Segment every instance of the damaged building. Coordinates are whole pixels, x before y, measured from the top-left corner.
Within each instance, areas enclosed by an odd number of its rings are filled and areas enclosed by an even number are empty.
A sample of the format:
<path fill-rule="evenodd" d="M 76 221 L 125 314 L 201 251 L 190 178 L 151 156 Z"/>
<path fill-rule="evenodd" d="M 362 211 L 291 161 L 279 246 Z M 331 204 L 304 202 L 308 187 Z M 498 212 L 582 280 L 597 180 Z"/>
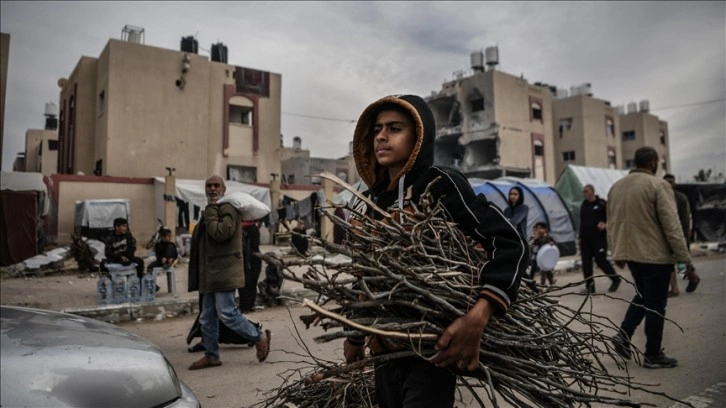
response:
<path fill-rule="evenodd" d="M 456 72 L 453 80 L 445 82 L 439 92 L 435 91 L 426 99 L 434 114 L 437 125 L 435 164 L 456 167 L 468 177 L 494 179 L 503 176 L 530 177 L 554 183 L 556 175 L 553 160 L 547 159 L 553 153 L 552 120 L 552 94 L 548 88 L 528 84 L 526 79 L 498 71 L 498 47 L 490 47 L 483 51 L 471 53 L 471 75 L 465 77 L 463 71 Z"/>

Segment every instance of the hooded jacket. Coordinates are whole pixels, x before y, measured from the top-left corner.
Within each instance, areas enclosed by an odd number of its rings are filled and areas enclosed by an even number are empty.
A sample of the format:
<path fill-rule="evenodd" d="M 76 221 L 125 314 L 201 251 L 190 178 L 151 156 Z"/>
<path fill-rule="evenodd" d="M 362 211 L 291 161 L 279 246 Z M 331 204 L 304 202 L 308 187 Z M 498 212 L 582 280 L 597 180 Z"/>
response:
<path fill-rule="evenodd" d="M 516 190 L 519 194 L 519 198 L 516 203 L 512 204 L 508 201 L 508 206 L 504 211 L 504 215 L 514 226 L 520 234 L 522 238 L 526 240 L 528 236 L 527 231 L 528 206 L 524 204 L 524 196 L 523 191 L 519 186 L 514 186 L 510 190 Z"/>
<path fill-rule="evenodd" d="M 435 120 L 431 110 L 422 98 L 412 95 L 386 96 L 371 104 L 363 111 L 356 125 L 353 142 L 353 153 L 358 173 L 369 188 L 366 193 L 377 206 L 390 211 L 404 209 L 412 204 L 418 204 L 420 196 L 434 179 L 441 177 L 429 190 L 434 200 L 439 200 L 462 231 L 482 245 L 489 255 L 489 259 L 482 267 L 479 274 L 480 297 L 487 299 L 495 309 L 497 314 L 504 314 L 516 298 L 520 281 L 529 262 L 528 246 L 496 206 L 490 203 L 483 194 L 476 195 L 465 176 L 455 169 L 434 166 Z M 400 172 L 391 179 L 387 170 L 377 163 L 374 148 L 374 127 L 379 112 L 389 104 L 397 105 L 409 113 L 414 122 L 415 144 L 409 159 Z M 353 205 L 366 214 L 365 204 L 360 201 Z M 368 212 L 372 216 L 379 218 L 379 214 Z"/>

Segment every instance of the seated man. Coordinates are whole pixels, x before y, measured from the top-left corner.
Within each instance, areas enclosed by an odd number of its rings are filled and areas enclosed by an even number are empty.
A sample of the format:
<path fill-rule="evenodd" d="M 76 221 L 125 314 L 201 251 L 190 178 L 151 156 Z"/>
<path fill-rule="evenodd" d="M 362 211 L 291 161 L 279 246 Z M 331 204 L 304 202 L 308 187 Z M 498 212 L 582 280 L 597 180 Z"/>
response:
<path fill-rule="evenodd" d="M 299 254 L 303 256 L 309 256 L 309 243 L 304 223 L 300 220 L 297 220 L 296 226 L 292 229 L 292 233 L 291 240 L 292 245 Z"/>
<path fill-rule="evenodd" d="M 141 280 L 144 274 L 144 261 L 139 257 L 135 256 L 136 246 L 136 241 L 129 230 L 126 218 L 115 218 L 113 224 L 114 231 L 105 239 L 105 259 L 101 265 L 101 270 L 108 272 L 107 264 L 114 263 L 124 265 L 136 264 L 137 275 Z"/>

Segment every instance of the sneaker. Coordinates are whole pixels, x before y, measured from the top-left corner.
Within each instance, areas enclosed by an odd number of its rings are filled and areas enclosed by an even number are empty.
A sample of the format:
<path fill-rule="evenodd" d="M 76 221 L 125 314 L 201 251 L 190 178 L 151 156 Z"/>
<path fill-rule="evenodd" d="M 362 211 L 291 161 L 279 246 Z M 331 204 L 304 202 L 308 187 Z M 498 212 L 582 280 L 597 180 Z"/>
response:
<path fill-rule="evenodd" d="M 613 281 L 611 285 L 607 291 L 611 293 L 617 291 L 621 283 L 622 279 L 620 278 L 616 279 L 618 280 Z"/>
<path fill-rule="evenodd" d="M 622 334 L 616 334 L 611 340 L 613 346 L 616 353 L 626 360 L 630 360 L 632 353 L 630 346 L 630 341 Z"/>
<path fill-rule="evenodd" d="M 679 364 L 676 359 L 668 357 L 661 351 L 658 355 L 654 356 L 650 356 L 646 355 L 643 362 L 643 367 L 652 369 L 663 368 L 671 368 L 675 367 Z"/>

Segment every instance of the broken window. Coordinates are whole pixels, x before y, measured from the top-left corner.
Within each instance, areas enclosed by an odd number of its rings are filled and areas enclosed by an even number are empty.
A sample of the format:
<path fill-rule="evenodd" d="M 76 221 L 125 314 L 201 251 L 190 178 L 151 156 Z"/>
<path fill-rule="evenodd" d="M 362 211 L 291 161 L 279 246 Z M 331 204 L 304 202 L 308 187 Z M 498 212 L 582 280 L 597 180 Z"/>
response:
<path fill-rule="evenodd" d="M 59 148 L 59 141 L 57 140 L 48 140 L 48 149 L 51 151 L 57 151 Z"/>
<path fill-rule="evenodd" d="M 562 153 L 563 161 L 574 161 L 575 159 L 575 151 L 566 151 Z"/>
<path fill-rule="evenodd" d="M 471 100 L 472 113 L 473 112 L 477 112 L 484 111 L 484 99 L 485 98 L 481 97 L 476 99 Z"/>
<path fill-rule="evenodd" d="M 636 139 L 636 136 L 635 131 L 624 131 L 626 132 L 622 132 L 622 140 L 625 141 L 632 141 Z"/>
<path fill-rule="evenodd" d="M 573 118 L 569 117 L 571 118 L 568 118 L 560 119 L 559 124 L 559 137 L 562 138 L 565 131 L 568 131 L 572 129 L 573 122 Z"/>
<path fill-rule="evenodd" d="M 229 180 L 241 182 L 246 183 L 257 183 L 257 169 L 256 167 L 236 165 L 227 165 L 227 179 Z"/>

